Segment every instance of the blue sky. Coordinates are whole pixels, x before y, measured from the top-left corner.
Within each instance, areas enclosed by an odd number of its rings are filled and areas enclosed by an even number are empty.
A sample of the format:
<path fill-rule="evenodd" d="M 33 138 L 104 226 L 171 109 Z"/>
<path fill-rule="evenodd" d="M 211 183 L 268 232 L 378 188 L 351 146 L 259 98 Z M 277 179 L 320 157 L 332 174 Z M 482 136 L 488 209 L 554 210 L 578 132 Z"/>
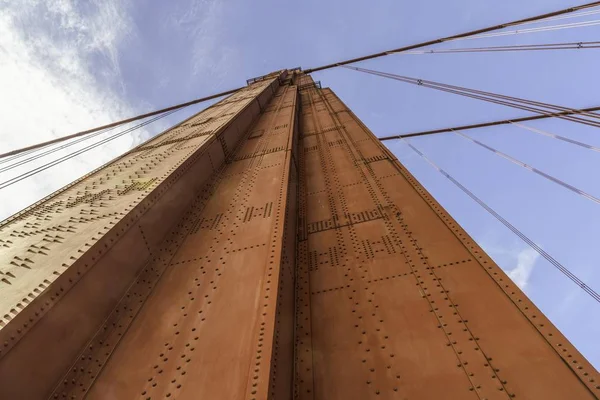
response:
<path fill-rule="evenodd" d="M 306 68 L 575 5 L 575 1 L 543 0 L 518 1 L 458 0 L 452 2 L 383 0 L 366 2 L 309 0 L 304 2 L 189 0 L 174 2 L 140 2 L 109 0 L 77 3 L 69 0 L 0 0 L 0 105 L 3 112 L 0 130 L 0 151 L 56 137 L 132 115 L 243 85 L 246 79 L 282 68 L 300 66 Z M 411 142 L 596 290 L 600 291 L 599 253 L 600 207 L 455 135 L 450 133 L 415 139 Z M 598 369 L 600 365 L 600 349 L 595 339 L 600 336 L 600 306 L 399 141 L 385 143 L 443 205 L 491 255 Z M 574 107 L 600 106 L 596 50 L 575 51 L 415 55 L 396 55 L 359 64 L 364 67 Z M 382 136 L 526 115 L 519 111 L 343 69 L 315 73 L 313 78 L 332 88 L 376 134 Z M 468 131 L 471 136 L 600 197 L 600 182 L 594 178 L 600 166 L 600 154 L 513 127 L 504 126 Z M 126 136 L 105 147 L 0 191 L 0 218 L 6 217 L 206 105 L 184 110 L 143 131 Z M 595 27 L 447 43 L 438 48 L 599 40 L 600 27 Z M 527 124 L 600 147 L 600 130 L 566 121 L 545 120 Z M 24 171 L 17 169 L 0 175 L 0 181 Z M 579 20 L 560 20 L 551 24 L 574 22 Z"/>

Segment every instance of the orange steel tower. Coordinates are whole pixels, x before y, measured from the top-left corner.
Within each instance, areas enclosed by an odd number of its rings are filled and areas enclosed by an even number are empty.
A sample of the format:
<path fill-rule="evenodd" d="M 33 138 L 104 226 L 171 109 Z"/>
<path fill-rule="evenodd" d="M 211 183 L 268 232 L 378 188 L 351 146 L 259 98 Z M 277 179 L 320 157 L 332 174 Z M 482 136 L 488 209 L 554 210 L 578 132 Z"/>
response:
<path fill-rule="evenodd" d="M 600 375 L 330 89 L 323 89 L 299 69 L 279 71 L 253 80 L 243 89 L 15 215 L 0 224 L 0 399 L 483 399 L 600 399 Z"/>

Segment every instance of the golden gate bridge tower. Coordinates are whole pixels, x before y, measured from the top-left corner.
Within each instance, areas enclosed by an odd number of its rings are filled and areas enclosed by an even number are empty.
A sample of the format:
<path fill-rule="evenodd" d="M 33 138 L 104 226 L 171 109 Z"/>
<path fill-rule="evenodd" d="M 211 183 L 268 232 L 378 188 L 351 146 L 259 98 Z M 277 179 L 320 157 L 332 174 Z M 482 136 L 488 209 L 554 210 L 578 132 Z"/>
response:
<path fill-rule="evenodd" d="M 379 54 L 308 70 L 286 69 L 255 78 L 213 105 L 0 223 L 0 398 L 5 399 L 505 399 L 600 399 L 600 376 L 594 368 L 330 88 L 324 88 L 309 75 L 323 68 L 344 66 Z M 582 110 L 561 110 L 535 118 L 584 115 Z"/>

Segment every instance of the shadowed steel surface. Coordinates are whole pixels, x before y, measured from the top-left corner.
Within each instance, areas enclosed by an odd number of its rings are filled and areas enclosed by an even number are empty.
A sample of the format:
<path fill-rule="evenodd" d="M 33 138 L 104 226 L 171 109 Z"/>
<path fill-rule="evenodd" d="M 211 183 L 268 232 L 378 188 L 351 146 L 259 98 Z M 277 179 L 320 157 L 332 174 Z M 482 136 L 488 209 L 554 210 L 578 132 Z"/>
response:
<path fill-rule="evenodd" d="M 530 399 L 599 398 L 598 373 L 357 118 L 329 89 L 322 89 L 306 74 L 283 71 L 251 80 L 249 86 L 0 224 L 0 316 L 0 399 L 78 399 L 376 399 Z"/>
<path fill-rule="evenodd" d="M 300 181 L 296 334 L 296 397 L 302 399 L 352 398 L 445 399 L 508 399 L 512 397 L 534 399 L 595 398 L 600 394 L 597 373 L 503 272 L 329 89 L 301 91 Z"/>
<path fill-rule="evenodd" d="M 266 117 L 257 120 L 279 86 L 276 77 L 255 84 L 236 93 L 127 154 L 62 191 L 8 219 L 1 226 L 1 310 L 0 399 L 77 398 L 138 398 L 144 390 L 148 397 L 161 395 L 186 396 L 198 389 L 194 384 L 177 387 L 184 381 L 194 381 L 213 397 L 218 397 L 209 383 L 216 383 L 231 364 L 244 370 L 244 377 L 228 375 L 233 398 L 245 392 L 248 364 L 243 368 L 237 353 L 257 346 L 259 320 L 246 331 L 234 329 L 236 325 L 275 311 L 255 304 L 269 281 L 273 284 L 279 281 L 277 272 L 267 279 L 265 271 L 246 261 L 273 255 L 279 269 L 283 229 L 273 223 L 277 219 L 281 225 L 286 219 L 278 214 L 285 208 L 276 201 L 287 199 L 287 192 L 279 192 L 279 185 L 289 182 L 284 173 L 288 137 L 254 140 L 235 153 L 242 137 Z M 266 157 L 277 157 L 277 169 L 264 169 L 263 180 L 255 181 L 261 166 L 252 156 L 264 152 Z M 244 305 L 255 309 L 252 316 L 239 307 L 230 307 L 218 297 L 232 298 L 234 294 L 244 300 Z M 202 333 L 238 337 L 240 344 L 225 340 L 222 349 Z M 255 280 L 244 292 L 234 281 L 243 280 L 246 272 Z M 224 272 L 227 261 L 239 266 L 240 275 L 231 270 Z M 209 332 L 201 325 L 213 315 L 214 324 Z M 239 217 L 244 208 L 254 207 L 252 215 Z M 271 192 L 254 193 L 264 183 Z M 272 335 L 273 327 L 265 324 L 263 333 Z M 264 351 L 266 369 L 270 363 L 270 352 Z M 271 287 L 272 299 L 277 300 L 277 288 Z M 224 365 L 211 361 L 219 357 Z M 207 374 L 209 363 L 214 374 Z M 217 392 L 227 395 L 222 387 Z"/>

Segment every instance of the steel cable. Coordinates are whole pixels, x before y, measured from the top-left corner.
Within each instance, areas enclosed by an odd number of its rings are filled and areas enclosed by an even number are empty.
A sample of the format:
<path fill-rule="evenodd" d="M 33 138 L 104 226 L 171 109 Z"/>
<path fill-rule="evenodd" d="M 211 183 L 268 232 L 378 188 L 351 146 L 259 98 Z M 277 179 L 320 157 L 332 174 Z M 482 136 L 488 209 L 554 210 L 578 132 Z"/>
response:
<path fill-rule="evenodd" d="M 398 75 L 351 66 L 342 66 L 345 68 L 400 81 L 426 87 L 481 100 L 546 115 L 555 117 L 596 127 L 600 127 L 600 121 L 594 121 L 566 114 L 565 110 L 570 114 L 579 114 L 594 118 L 600 119 L 600 115 L 591 112 L 535 101 L 471 89 L 414 78 L 406 77 Z M 531 104 L 553 109 L 554 111 L 531 106 Z"/>
<path fill-rule="evenodd" d="M 544 107 L 556 110 L 557 111 L 565 111 L 585 115 L 593 118 L 600 119 L 600 114 L 595 113 L 552 104 L 505 95 L 453 85 L 436 82 L 423 79 L 413 78 L 405 76 L 389 73 L 365 69 L 363 68 L 348 66 L 344 66 L 344 68 L 353 69 L 362 72 L 372 73 L 384 77 L 386 77 L 428 87 L 437 88 L 447 88 L 465 92 L 488 96 L 494 98 L 516 102 L 531 105 Z"/>
<path fill-rule="evenodd" d="M 600 114 L 595 113 L 582 110 L 578 110 L 568 107 L 537 101 L 526 99 L 484 91 L 466 88 L 458 86 L 440 83 L 432 81 L 422 80 L 420 81 L 433 85 L 460 90 L 471 93 L 479 94 L 510 101 L 521 102 L 525 104 L 544 107 L 560 111 L 576 112 L 579 114 L 593 118 L 600 119 Z"/>
<path fill-rule="evenodd" d="M 483 208 L 533 249 L 573 282 L 580 287 L 597 302 L 600 302 L 600 295 L 563 265 L 544 250 L 541 247 L 495 211 L 473 193 L 436 164 L 415 147 L 407 139 L 399 138 L 403 141 L 415 152 L 419 155 L 433 167 Z"/>
<path fill-rule="evenodd" d="M 47 145 L 39 148 L 33 149 L 32 149 L 10 156 L 4 158 L 0 158 L 0 164 L 3 164 L 14 160 L 20 158 L 37 151 L 43 148 L 50 146 L 51 145 Z"/>
<path fill-rule="evenodd" d="M 600 152 L 600 148 L 572 139 L 562 136 L 555 134 L 539 129 L 527 126 L 516 122 L 510 121 L 510 124 L 542 135 L 563 141 L 585 148 L 593 151 Z"/>
<path fill-rule="evenodd" d="M 570 19 L 582 17 L 592 15 L 598 14 L 600 13 L 600 9 L 595 9 L 597 10 L 590 10 L 577 13 L 556 16 L 554 17 L 550 17 L 526 23 L 522 24 L 524 25 L 529 25 L 548 22 L 557 20 Z"/>
<path fill-rule="evenodd" d="M 496 37 L 504 36 L 521 34 L 542 32 L 576 28 L 593 26 L 600 25 L 600 19 L 596 20 L 584 21 L 574 23 L 554 25 L 549 26 L 509 31 L 489 33 L 474 35 L 467 37 L 460 38 L 449 40 L 447 41 L 467 40 Z"/>
<path fill-rule="evenodd" d="M 600 42 L 571 42 L 567 43 L 542 44 L 522 45 L 491 46 L 487 47 L 461 48 L 433 50 L 412 51 L 408 51 L 397 54 L 419 54 L 436 54 L 459 53 L 492 52 L 532 51 L 553 50 L 570 50 L 593 49 L 600 48 Z"/>
<path fill-rule="evenodd" d="M 488 150 L 513 163 L 539 175 L 581 196 L 600 204 L 600 199 L 561 180 L 538 169 L 504 153 L 473 138 L 459 131 L 452 131 L 456 134 Z"/>
<path fill-rule="evenodd" d="M 68 140 L 102 130 L 122 125 L 153 116 L 162 114 L 166 112 L 179 110 L 188 106 L 200 103 L 205 101 L 232 94 L 244 89 L 243 87 L 234 89 L 190 101 L 140 115 L 123 120 L 114 122 L 109 124 L 54 139 L 45 142 L 32 145 L 22 148 L 13 150 L 0 154 L 0 159 L 36 149 L 42 148 L 52 144 Z"/>
<path fill-rule="evenodd" d="M 33 161 L 40 158 L 66 148 L 82 142 L 115 129 L 117 127 L 113 127 L 76 139 L 76 140 L 34 155 L 23 160 L 18 161 L 13 164 L 0 168 L 0 173 L 13 169 L 17 167 Z M 33 149 L 28 152 L 24 153 L 20 153 L 20 155 L 26 155 L 40 150 L 42 149 Z M 19 155 L 16 155 L 15 158 L 19 158 Z"/>
<path fill-rule="evenodd" d="M 551 18 L 563 15 L 575 13 L 580 10 L 594 8 L 600 6 L 600 1 L 593 2 L 536 16 L 509 22 L 450 36 L 440 38 L 385 51 L 336 62 L 304 70 L 305 73 L 310 73 L 320 71 L 371 59 L 377 58 L 409 50 L 426 47 L 432 45 L 479 35 L 513 26 L 528 24 L 538 21 L 547 21 Z"/>
<path fill-rule="evenodd" d="M 455 35 L 444 37 L 391 50 L 325 65 L 319 67 L 306 69 L 304 72 L 309 73 L 336 67 L 414 49 L 420 48 L 453 40 L 481 35 L 486 33 L 503 29 L 507 27 L 542 22 L 546 22 L 555 19 L 572 18 L 594 14 L 600 11 L 600 10 L 577 12 L 577 11 L 600 7 L 600 1 L 592 2 L 535 16 L 504 23 Z M 42 148 L 55 143 L 86 135 L 99 130 L 121 125 L 126 123 L 156 115 L 179 108 L 234 93 L 242 88 L 238 88 L 191 101 L 148 113 L 87 130 L 63 137 L 13 150 L 0 154 L 0 159 L 27 152 L 33 149 Z M 0 160 L 0 164 L 7 161 Z M 588 24 L 595 21 L 586 21 Z M 549 27 L 541 27 L 546 29 Z"/>
<path fill-rule="evenodd" d="M 52 161 L 17 176 L 9 179 L 0 183 L 0 189 L 3 189 L 29 177 L 61 163 L 90 150 L 115 139 L 142 127 L 165 117 L 181 109 L 180 108 L 163 113 L 156 117 L 120 132 L 119 132 L 97 142 Z"/>
<path fill-rule="evenodd" d="M 556 117 L 556 114 L 565 115 L 576 114 L 581 111 L 600 111 L 600 107 L 596 106 L 583 109 L 576 112 L 563 112 L 554 114 L 540 115 L 536 115 L 524 117 L 520 117 L 509 119 L 479 123 L 477 124 L 464 125 L 451 128 L 445 128 L 416 132 L 385 136 L 377 138 L 381 141 L 403 138 L 438 134 L 439 133 L 449 132 L 453 130 L 459 130 L 464 131 L 464 130 L 495 126 L 520 122 L 538 120 Z"/>

